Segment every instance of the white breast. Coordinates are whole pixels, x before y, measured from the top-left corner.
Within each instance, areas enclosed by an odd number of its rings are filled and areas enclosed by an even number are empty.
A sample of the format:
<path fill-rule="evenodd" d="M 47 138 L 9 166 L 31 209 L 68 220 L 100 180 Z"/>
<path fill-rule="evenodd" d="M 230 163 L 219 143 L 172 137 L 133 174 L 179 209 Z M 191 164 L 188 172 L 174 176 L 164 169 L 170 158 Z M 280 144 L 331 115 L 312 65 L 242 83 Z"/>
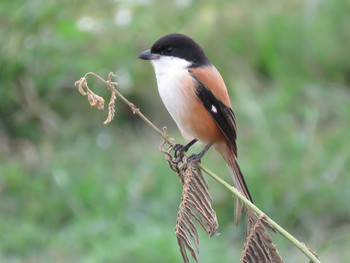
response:
<path fill-rule="evenodd" d="M 187 69 L 192 63 L 180 58 L 166 56 L 162 56 L 156 60 L 151 60 L 154 67 L 157 80 L 157 83 L 160 96 L 166 108 L 180 129 L 184 128 L 181 122 L 180 116 L 186 108 L 184 95 L 186 97 L 186 87 L 184 87 L 182 81 L 189 74 Z"/>

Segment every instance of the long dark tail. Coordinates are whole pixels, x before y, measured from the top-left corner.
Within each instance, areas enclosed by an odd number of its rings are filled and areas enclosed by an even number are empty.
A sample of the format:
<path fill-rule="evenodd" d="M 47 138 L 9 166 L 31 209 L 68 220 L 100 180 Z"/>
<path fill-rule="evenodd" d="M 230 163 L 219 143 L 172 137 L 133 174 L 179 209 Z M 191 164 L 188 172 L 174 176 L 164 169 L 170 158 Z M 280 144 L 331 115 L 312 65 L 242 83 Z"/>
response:
<path fill-rule="evenodd" d="M 238 190 L 245 195 L 245 197 L 251 201 L 253 204 L 253 201 L 249 191 L 247 185 L 240 168 L 238 164 L 236 157 L 233 164 L 228 164 L 229 169 L 235 185 Z"/>
<path fill-rule="evenodd" d="M 216 148 L 218 151 L 222 156 L 228 165 L 229 170 L 231 174 L 233 181 L 237 190 L 241 192 L 246 198 L 252 202 L 252 198 L 248 189 L 247 185 L 240 168 L 238 164 L 237 157 L 236 157 L 232 148 L 229 144 L 220 144 L 222 145 L 217 145 Z M 236 197 L 235 199 L 235 224 L 237 225 L 239 220 L 241 216 L 242 208 L 238 199 Z"/>

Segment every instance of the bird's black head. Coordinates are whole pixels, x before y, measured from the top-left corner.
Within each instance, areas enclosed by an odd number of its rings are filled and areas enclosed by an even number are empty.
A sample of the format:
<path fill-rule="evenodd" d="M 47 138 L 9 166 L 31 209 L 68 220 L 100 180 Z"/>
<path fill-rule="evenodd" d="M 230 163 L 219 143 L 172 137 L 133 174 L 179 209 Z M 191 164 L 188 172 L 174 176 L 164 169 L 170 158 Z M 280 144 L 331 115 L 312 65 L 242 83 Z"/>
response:
<path fill-rule="evenodd" d="M 139 55 L 139 58 L 147 60 L 151 60 L 159 58 L 161 56 L 170 56 L 181 58 L 186 60 L 192 63 L 192 67 L 197 67 L 206 65 L 211 64 L 202 48 L 193 40 L 187 36 L 182 34 L 175 33 L 173 34 L 165 35 L 159 39 L 152 45 L 151 49 L 143 52 Z"/>

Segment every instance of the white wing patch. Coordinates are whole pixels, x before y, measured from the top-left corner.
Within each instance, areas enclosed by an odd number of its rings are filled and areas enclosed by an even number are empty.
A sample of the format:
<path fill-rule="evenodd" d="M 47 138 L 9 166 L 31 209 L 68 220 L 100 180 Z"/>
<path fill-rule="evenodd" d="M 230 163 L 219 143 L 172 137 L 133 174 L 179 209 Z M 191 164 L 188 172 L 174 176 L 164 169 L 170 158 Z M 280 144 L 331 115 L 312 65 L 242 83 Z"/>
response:
<path fill-rule="evenodd" d="M 217 113 L 217 108 L 213 105 L 212 104 L 211 110 L 213 113 Z"/>

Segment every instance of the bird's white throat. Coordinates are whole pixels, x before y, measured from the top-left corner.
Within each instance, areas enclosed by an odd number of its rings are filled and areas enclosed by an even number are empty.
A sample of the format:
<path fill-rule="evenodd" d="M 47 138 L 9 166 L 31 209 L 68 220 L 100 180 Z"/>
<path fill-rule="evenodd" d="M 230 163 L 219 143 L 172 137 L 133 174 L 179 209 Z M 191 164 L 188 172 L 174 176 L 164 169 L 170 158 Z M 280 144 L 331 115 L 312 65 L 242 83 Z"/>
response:
<path fill-rule="evenodd" d="M 178 70 L 183 70 L 188 68 L 192 63 L 184 59 L 176 57 L 170 56 L 161 56 L 157 59 L 153 60 L 151 60 L 152 64 L 154 67 L 156 76 L 158 77 L 160 75 L 165 74 L 167 75 L 172 72 Z"/>
<path fill-rule="evenodd" d="M 181 112 L 186 108 L 185 101 L 183 97 L 184 95 L 183 89 L 185 88 L 181 82 L 189 73 L 187 68 L 193 64 L 185 59 L 183 59 L 176 57 L 165 56 L 161 56 L 159 59 L 151 60 L 152 64 L 153 64 L 156 76 L 158 89 L 161 98 L 165 106 L 172 117 L 180 128 L 182 127 L 180 116 Z"/>

